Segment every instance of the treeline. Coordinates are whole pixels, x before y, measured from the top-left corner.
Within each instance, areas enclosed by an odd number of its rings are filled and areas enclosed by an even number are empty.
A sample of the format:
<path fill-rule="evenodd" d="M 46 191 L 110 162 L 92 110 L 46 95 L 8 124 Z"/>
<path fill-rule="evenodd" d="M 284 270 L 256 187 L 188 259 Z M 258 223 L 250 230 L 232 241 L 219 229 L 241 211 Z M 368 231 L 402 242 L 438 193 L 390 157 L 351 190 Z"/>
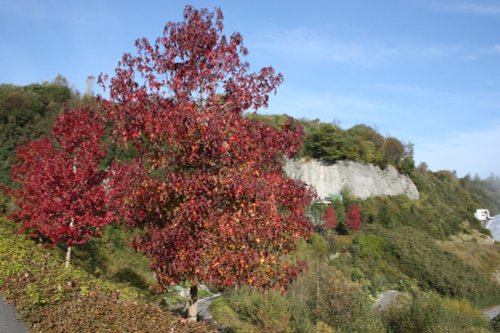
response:
<path fill-rule="evenodd" d="M 347 160 L 378 165 L 383 168 L 390 164 L 397 168 L 401 172 L 405 174 L 409 174 L 415 169 L 415 165 L 413 157 L 413 143 L 403 143 L 398 139 L 394 137 L 381 135 L 378 131 L 371 127 L 363 124 L 356 125 L 346 130 L 335 124 L 322 122 L 318 120 L 299 119 L 298 121 L 304 130 L 304 136 L 302 142 L 302 149 L 300 153 L 300 157 L 318 159 L 331 163 L 342 160 Z M 259 119 L 274 127 L 281 127 L 285 123 L 288 116 L 284 115 L 271 115 L 249 114 L 248 116 L 255 119 Z"/>
<path fill-rule="evenodd" d="M 485 203 L 484 208 L 490 208 L 492 215 L 500 214 L 500 177 L 493 174 L 489 174 L 491 175 L 485 179 L 481 179 L 477 174 L 473 177 L 469 174 L 459 180 L 463 187 L 468 191 L 475 197 Z"/>

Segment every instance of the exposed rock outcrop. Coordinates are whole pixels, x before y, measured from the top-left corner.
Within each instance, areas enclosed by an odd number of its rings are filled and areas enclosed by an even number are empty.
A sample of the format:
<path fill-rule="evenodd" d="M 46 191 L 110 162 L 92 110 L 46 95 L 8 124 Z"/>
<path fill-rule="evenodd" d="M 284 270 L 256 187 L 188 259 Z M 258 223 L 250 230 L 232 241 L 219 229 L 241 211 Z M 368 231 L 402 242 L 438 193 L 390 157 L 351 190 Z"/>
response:
<path fill-rule="evenodd" d="M 334 164 L 329 164 L 316 160 L 288 160 L 285 165 L 285 172 L 289 177 L 302 180 L 306 183 L 315 187 L 319 196 L 324 198 L 331 194 L 339 194 L 343 189 L 347 189 L 354 195 L 364 200 L 370 196 L 387 195 L 391 196 L 405 194 L 411 199 L 418 200 L 419 196 L 418 189 L 409 177 L 400 174 L 391 164 L 384 171 L 377 166 L 349 161 L 341 161 Z"/>

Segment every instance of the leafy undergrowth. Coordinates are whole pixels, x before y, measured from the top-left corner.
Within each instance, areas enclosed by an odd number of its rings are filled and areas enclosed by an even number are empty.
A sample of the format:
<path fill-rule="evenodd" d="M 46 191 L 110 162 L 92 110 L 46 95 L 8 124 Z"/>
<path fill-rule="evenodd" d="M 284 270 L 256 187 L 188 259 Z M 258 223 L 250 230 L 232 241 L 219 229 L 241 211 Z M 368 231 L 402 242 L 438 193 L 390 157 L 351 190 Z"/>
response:
<path fill-rule="evenodd" d="M 65 270 L 61 259 L 49 255 L 48 251 L 36 245 L 24 236 L 14 234 L 15 226 L 0 217 L 0 287 L 7 300 L 15 305 L 21 319 L 38 332 L 151 332 L 216 332 L 215 328 L 203 323 L 187 325 L 182 319 L 155 305 L 147 304 L 144 292 L 139 289 L 98 279 L 78 268 L 71 267 Z"/>

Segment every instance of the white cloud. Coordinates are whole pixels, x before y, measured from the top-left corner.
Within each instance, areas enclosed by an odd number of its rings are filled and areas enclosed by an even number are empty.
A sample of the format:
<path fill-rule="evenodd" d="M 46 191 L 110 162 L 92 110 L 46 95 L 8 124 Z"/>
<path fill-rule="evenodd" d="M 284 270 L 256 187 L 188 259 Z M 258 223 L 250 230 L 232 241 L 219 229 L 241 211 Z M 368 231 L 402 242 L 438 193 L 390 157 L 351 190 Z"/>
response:
<path fill-rule="evenodd" d="M 476 1 L 431 1 L 431 7 L 441 11 L 461 13 L 467 14 L 482 15 L 494 15 L 492 16 L 500 15 L 500 5 L 498 2 Z"/>
<path fill-rule="evenodd" d="M 378 102 L 362 96 L 354 94 L 339 94 L 327 92 L 311 92 L 287 87 L 283 87 L 279 92 L 277 96 L 271 98 L 270 106 L 266 113 L 281 114 L 286 114 L 298 118 L 319 119 L 326 122 L 339 121 L 343 126 L 348 127 L 359 123 L 363 123 L 371 125 L 376 125 L 380 119 L 386 116 L 381 115 L 390 111 L 386 106 Z"/>
<path fill-rule="evenodd" d="M 253 42 L 249 43 L 249 49 L 264 52 L 269 52 L 278 57 L 284 57 L 295 61 L 325 63 L 352 64 L 356 65 L 369 66 L 384 64 L 393 61 L 404 61 L 408 59 L 425 58 L 463 57 L 466 55 L 479 53 L 467 49 L 462 43 L 430 43 L 423 41 L 363 39 L 357 38 L 346 40 L 339 39 L 305 27 L 290 29 L 277 29 L 258 35 Z"/>
<path fill-rule="evenodd" d="M 279 53 L 289 57 L 300 59 L 325 61 L 339 63 L 374 64 L 394 55 L 399 51 L 376 40 L 367 40 L 347 41 L 335 40 L 310 29 L 302 27 L 296 29 L 286 30 L 278 30 L 267 33 L 258 37 L 259 42 L 251 43 L 251 49 L 257 49 L 266 50 Z"/>
<path fill-rule="evenodd" d="M 473 49 L 472 48 L 466 49 L 462 56 L 461 55 L 460 59 L 465 60 L 477 60 L 482 59 L 486 57 L 497 56 L 500 54 L 500 44 L 496 44 L 493 46 L 485 47 L 481 48 Z"/>

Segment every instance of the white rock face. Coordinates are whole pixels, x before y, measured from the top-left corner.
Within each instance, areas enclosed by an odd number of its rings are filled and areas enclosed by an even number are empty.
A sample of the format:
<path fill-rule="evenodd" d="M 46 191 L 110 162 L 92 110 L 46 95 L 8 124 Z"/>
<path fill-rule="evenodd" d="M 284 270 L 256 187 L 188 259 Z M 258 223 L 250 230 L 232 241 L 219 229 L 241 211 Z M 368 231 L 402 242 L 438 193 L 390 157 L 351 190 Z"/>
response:
<path fill-rule="evenodd" d="M 288 160 L 284 168 L 287 175 L 292 178 L 299 179 L 316 188 L 319 197 L 324 198 L 331 194 L 340 194 L 343 189 L 347 189 L 354 195 L 362 199 L 365 199 L 372 196 L 387 195 L 391 196 L 403 194 L 407 195 L 411 199 L 418 200 L 419 196 L 418 189 L 409 177 L 400 174 L 391 164 L 384 171 L 377 166 L 349 161 L 341 161 L 334 164 L 326 164 L 320 161 L 314 160 Z"/>

